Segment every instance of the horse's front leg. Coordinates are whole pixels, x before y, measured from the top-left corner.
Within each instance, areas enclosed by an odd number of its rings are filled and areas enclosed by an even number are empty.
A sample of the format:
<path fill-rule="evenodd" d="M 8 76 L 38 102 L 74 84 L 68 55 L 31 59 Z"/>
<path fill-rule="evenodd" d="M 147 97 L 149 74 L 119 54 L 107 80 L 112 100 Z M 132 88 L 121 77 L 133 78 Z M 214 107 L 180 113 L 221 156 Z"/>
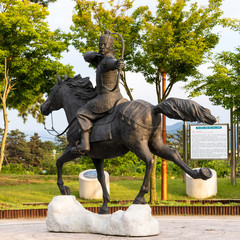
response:
<path fill-rule="evenodd" d="M 72 153 L 71 151 L 71 147 L 69 146 L 68 146 L 62 155 L 58 158 L 56 163 L 58 176 L 57 183 L 57 184 L 62 195 L 70 195 L 70 188 L 66 186 L 64 186 L 64 183 L 62 179 L 62 168 L 64 163 L 74 159 L 78 157 L 78 155 Z"/>
<path fill-rule="evenodd" d="M 99 182 L 100 182 L 103 192 L 103 204 L 100 208 L 99 214 L 109 214 L 108 202 L 110 201 L 110 196 L 107 190 L 105 178 L 104 169 L 104 159 L 92 159 L 97 172 L 97 177 Z"/>

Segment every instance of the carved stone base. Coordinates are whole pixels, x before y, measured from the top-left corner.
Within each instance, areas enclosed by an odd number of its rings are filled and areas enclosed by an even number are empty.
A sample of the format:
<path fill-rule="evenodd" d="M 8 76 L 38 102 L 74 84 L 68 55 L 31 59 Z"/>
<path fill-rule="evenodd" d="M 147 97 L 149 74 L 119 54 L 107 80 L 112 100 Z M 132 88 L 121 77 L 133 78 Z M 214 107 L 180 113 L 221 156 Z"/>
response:
<path fill-rule="evenodd" d="M 57 232 L 69 232 L 96 233 L 108 235 L 129 236 L 150 236 L 159 234 L 159 224 L 157 220 L 151 216 L 151 209 L 149 205 L 132 205 L 125 211 L 118 211 L 110 215 L 101 215 L 93 213 L 87 210 L 76 200 L 75 196 L 55 196 L 51 202 L 48 207 L 47 219 L 46 220 L 48 231 Z"/>

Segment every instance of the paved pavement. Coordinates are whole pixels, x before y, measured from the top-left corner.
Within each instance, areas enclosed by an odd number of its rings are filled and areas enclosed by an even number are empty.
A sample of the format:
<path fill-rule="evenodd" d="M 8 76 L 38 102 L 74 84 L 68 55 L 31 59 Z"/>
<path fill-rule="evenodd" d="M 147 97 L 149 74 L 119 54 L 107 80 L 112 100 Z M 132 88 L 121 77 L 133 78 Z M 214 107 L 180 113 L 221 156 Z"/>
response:
<path fill-rule="evenodd" d="M 128 239 L 137 240 L 177 240 L 205 240 L 203 239 L 212 240 L 240 240 L 240 216 L 184 216 L 159 216 L 155 218 L 159 221 L 160 233 L 158 236 L 148 237 L 131 237 L 107 236 L 95 234 L 75 233 L 58 233 L 48 232 L 46 227 L 45 218 L 39 219 L 22 219 L 4 220 L 0 220 L 0 239 L 3 240 L 66 240 L 70 239 L 72 240 L 76 239 L 81 240 L 110 240 Z"/>

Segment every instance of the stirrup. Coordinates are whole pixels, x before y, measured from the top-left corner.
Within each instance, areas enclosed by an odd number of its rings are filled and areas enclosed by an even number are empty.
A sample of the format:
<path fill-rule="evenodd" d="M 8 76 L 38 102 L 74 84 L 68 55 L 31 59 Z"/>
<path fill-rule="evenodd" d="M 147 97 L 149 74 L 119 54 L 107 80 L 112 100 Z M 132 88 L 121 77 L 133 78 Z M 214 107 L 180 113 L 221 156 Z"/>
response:
<path fill-rule="evenodd" d="M 76 149 L 81 155 L 85 155 L 87 151 L 83 152 L 81 150 L 78 146 L 80 142 L 80 140 L 77 140 L 75 144 L 76 148 Z"/>

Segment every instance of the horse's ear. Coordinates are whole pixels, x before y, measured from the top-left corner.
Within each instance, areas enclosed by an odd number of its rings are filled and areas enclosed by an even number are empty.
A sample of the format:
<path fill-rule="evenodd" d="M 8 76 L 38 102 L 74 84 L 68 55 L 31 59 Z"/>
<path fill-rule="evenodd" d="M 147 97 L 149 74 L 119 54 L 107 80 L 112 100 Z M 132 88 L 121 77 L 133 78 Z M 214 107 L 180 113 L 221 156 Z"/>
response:
<path fill-rule="evenodd" d="M 57 72 L 57 79 L 59 84 L 63 83 L 62 82 L 62 80 L 59 74 Z"/>
<path fill-rule="evenodd" d="M 67 80 L 68 77 L 66 73 L 65 72 L 64 79 L 65 80 Z"/>

